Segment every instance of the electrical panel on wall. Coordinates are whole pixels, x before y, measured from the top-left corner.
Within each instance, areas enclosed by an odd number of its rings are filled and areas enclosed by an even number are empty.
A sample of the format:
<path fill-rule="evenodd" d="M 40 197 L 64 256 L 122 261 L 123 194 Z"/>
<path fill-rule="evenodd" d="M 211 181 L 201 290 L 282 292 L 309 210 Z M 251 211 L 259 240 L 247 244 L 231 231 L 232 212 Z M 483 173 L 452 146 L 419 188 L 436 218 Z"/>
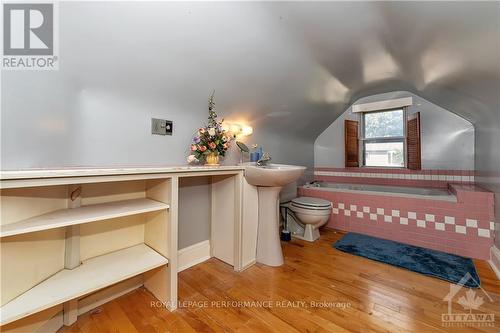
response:
<path fill-rule="evenodd" d="M 173 122 L 168 120 L 152 118 L 151 126 L 151 130 L 152 134 L 157 135 L 172 135 L 173 131 Z"/>

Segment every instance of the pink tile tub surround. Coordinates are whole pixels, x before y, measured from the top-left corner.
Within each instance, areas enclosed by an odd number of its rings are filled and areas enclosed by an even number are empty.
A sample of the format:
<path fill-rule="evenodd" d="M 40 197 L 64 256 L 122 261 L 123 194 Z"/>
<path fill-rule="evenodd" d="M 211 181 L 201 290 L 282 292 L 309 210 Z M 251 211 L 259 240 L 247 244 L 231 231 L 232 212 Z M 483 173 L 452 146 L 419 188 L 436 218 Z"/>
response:
<path fill-rule="evenodd" d="M 457 202 L 416 198 L 401 197 L 356 193 L 327 191 L 315 188 L 299 188 L 299 195 L 322 198 L 331 201 L 333 205 L 333 212 L 327 226 L 332 228 L 365 234 L 464 256 L 486 260 L 490 258 L 490 251 L 494 238 L 494 217 L 493 194 L 477 187 L 460 184 L 450 184 L 450 188 L 457 197 Z"/>
<path fill-rule="evenodd" d="M 344 183 L 369 184 L 376 185 L 402 186 L 423 187 L 446 188 L 449 183 L 474 184 L 474 170 L 413 170 L 394 168 L 396 169 L 384 168 L 333 168 L 317 167 L 314 172 L 314 179 L 320 181 Z"/>

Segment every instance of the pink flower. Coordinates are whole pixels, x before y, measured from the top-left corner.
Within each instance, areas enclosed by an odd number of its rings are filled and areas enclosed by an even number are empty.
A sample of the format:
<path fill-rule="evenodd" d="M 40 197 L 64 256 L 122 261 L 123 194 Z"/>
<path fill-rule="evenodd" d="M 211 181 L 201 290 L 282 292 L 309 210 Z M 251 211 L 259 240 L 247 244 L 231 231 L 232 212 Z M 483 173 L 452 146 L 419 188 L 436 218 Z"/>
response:
<path fill-rule="evenodd" d="M 205 133 L 205 128 L 200 128 L 199 131 L 201 134 Z"/>
<path fill-rule="evenodd" d="M 187 162 L 190 163 L 198 162 L 198 160 L 195 155 L 189 155 L 187 158 Z"/>
<path fill-rule="evenodd" d="M 228 144 L 226 143 L 224 143 L 223 146 L 224 149 L 227 149 L 228 148 Z"/>
<path fill-rule="evenodd" d="M 191 144 L 191 151 L 196 151 L 197 150 L 197 146 L 193 144 L 192 146 Z"/>
<path fill-rule="evenodd" d="M 209 142 L 208 145 L 210 149 L 215 149 L 216 148 L 216 144 L 213 142 Z"/>
<path fill-rule="evenodd" d="M 200 145 L 198 149 L 202 152 L 206 151 L 207 147 L 206 146 Z"/>

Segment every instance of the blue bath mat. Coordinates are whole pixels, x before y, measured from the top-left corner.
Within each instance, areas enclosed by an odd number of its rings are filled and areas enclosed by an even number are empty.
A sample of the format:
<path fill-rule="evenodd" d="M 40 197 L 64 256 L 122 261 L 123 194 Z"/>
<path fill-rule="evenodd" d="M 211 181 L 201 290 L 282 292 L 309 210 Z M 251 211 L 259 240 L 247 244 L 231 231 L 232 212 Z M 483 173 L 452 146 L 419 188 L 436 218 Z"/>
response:
<path fill-rule="evenodd" d="M 475 288 L 479 287 L 480 281 L 473 262 L 471 259 L 434 250 L 414 246 L 369 236 L 355 233 L 348 233 L 339 240 L 333 244 L 334 248 L 342 251 L 399 267 L 430 276 L 436 277 L 457 284 L 468 272 L 472 278 L 465 282 L 465 286 L 471 288 Z"/>

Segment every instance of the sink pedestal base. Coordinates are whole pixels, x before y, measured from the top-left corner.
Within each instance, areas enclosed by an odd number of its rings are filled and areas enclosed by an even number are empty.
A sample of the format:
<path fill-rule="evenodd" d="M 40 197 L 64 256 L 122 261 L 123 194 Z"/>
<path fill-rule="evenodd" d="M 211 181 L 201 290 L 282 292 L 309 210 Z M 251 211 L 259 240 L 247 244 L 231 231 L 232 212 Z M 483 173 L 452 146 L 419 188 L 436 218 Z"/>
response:
<path fill-rule="evenodd" d="M 257 261 L 266 265 L 273 266 L 281 266 L 284 262 L 280 240 L 279 227 L 279 194 L 282 188 L 283 187 L 258 187 L 258 200 L 259 204 L 257 246 Z"/>

